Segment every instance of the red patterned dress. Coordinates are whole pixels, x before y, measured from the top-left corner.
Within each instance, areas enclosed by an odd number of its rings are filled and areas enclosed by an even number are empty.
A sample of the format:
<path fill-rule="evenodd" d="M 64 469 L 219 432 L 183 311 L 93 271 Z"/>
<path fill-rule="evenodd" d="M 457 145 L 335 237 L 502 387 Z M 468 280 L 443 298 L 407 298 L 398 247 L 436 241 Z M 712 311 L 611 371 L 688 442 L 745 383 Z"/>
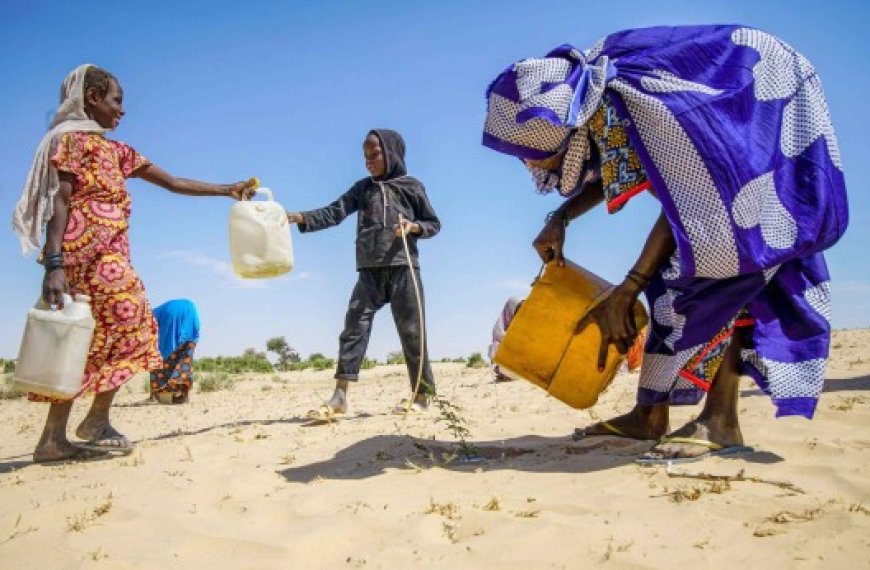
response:
<path fill-rule="evenodd" d="M 128 145 L 107 139 L 99 134 L 74 132 L 64 134 L 51 159 L 56 170 L 74 175 L 68 223 L 63 240 L 66 277 L 72 293 L 90 295 L 96 327 L 79 395 L 88 392 L 98 394 L 120 387 L 136 373 L 162 367 L 162 360 L 158 348 L 157 325 L 146 297 L 143 284 L 130 263 L 128 232 L 128 221 L 131 211 L 131 200 L 124 181 L 150 162 Z M 30 400 L 49 401 L 45 398 L 30 393 Z"/>

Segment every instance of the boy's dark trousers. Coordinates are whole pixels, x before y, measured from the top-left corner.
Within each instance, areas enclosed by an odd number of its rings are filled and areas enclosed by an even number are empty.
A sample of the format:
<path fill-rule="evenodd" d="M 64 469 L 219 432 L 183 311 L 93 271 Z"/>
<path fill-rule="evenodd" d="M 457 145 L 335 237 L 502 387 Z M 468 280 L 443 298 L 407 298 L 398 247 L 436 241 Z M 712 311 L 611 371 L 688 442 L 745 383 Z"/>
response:
<path fill-rule="evenodd" d="M 356 381 L 369 341 L 374 315 L 384 304 L 389 303 L 400 339 L 411 382 L 411 390 L 414 390 L 419 371 L 420 359 L 424 359 L 423 372 L 419 394 L 435 393 L 434 379 L 428 357 L 428 350 L 424 345 L 424 354 L 421 354 L 420 337 L 422 331 L 414 288 L 410 270 L 407 266 L 360 268 L 358 281 L 353 291 L 346 316 L 344 329 L 339 338 L 339 356 L 335 378 L 341 380 Z M 419 268 L 414 268 L 420 292 L 420 302 L 425 307 Z"/>

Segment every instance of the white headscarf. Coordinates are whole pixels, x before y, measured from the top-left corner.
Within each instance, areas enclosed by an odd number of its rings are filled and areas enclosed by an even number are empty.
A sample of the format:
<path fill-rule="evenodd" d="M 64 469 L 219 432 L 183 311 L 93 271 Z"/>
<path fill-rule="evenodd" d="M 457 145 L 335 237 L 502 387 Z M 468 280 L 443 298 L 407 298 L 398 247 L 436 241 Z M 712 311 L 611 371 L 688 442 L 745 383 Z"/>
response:
<path fill-rule="evenodd" d="M 64 133 L 75 131 L 101 133 L 108 131 L 86 115 L 84 107 L 84 90 L 85 74 L 88 68 L 95 67 L 91 63 L 79 66 L 66 77 L 62 86 L 60 104 L 51 122 L 48 133 L 44 136 L 38 146 L 20 198 L 13 214 L 12 225 L 15 232 L 20 236 L 23 255 L 40 249 L 43 229 L 54 213 L 54 198 L 59 188 L 59 180 L 57 171 L 50 162 L 52 151 Z"/>

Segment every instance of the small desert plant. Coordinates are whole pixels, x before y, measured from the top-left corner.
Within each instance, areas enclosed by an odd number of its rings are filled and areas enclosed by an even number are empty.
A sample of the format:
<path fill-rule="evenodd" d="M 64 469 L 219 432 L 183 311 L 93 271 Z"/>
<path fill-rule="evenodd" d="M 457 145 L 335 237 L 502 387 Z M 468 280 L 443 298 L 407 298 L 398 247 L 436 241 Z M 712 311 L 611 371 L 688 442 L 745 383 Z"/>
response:
<path fill-rule="evenodd" d="M 364 357 L 361 365 L 361 369 L 365 369 L 366 370 L 374 368 L 379 364 L 376 360 L 368 358 L 369 357 Z"/>
<path fill-rule="evenodd" d="M 214 372 L 212 373 L 203 373 L 199 374 L 196 382 L 199 392 L 213 392 L 223 390 L 229 390 L 234 387 L 235 381 L 227 372 Z"/>
<path fill-rule="evenodd" d="M 470 459 L 476 455 L 477 451 L 473 445 L 467 441 L 471 437 L 471 433 L 467 426 L 467 422 L 461 414 L 461 408 L 450 402 L 446 397 L 439 395 L 430 395 L 431 402 L 435 404 L 439 411 L 439 416 L 435 421 L 444 423 L 451 434 L 457 441 L 457 450 L 459 454 L 466 459 Z"/>
<path fill-rule="evenodd" d="M 471 368 L 484 368 L 489 365 L 479 352 L 474 352 L 476 353 L 471 354 L 466 364 L 466 367 Z"/>

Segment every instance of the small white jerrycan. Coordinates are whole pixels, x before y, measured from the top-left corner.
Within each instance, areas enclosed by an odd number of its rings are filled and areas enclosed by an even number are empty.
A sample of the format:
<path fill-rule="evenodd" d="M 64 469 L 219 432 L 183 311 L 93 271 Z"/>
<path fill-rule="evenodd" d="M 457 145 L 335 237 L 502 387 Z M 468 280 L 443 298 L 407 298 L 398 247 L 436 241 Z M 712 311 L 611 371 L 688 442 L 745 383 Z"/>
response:
<path fill-rule="evenodd" d="M 294 259 L 289 225 L 284 208 L 273 200 L 272 190 L 266 188 L 258 188 L 255 193 L 267 196 L 265 201 L 238 201 L 231 207 L 229 225 L 230 245 L 233 269 L 239 276 L 247 278 L 266 278 L 278 276 L 288 272 L 293 268 Z"/>
<path fill-rule="evenodd" d="M 93 335 L 95 324 L 91 311 L 90 296 L 76 295 L 74 299 L 64 294 L 64 309 L 52 310 L 41 300 L 29 313 L 16 365 L 14 383 L 19 389 L 58 399 L 69 399 L 79 392 Z"/>

